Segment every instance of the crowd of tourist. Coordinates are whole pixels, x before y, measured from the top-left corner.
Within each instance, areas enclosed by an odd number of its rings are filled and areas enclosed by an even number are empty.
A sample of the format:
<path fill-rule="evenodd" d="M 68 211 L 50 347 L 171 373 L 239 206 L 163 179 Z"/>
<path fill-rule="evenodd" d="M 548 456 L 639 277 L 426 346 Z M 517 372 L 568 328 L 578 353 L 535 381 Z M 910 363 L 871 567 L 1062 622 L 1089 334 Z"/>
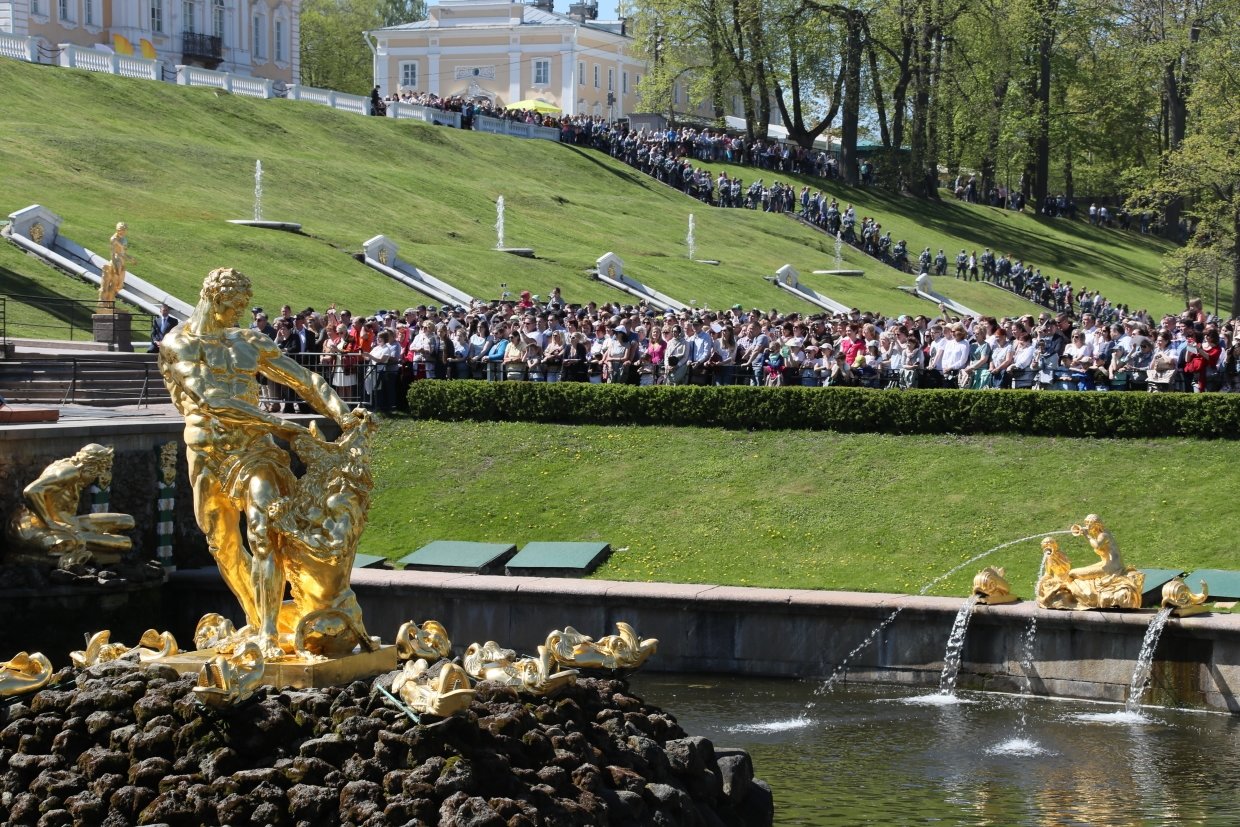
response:
<path fill-rule="evenodd" d="M 1211 391 L 1240 390 L 1240 319 L 1219 324 L 1194 299 L 1183 314 L 1153 319 L 1143 312 L 1106 322 L 1089 309 L 1077 316 L 1048 310 L 1015 318 L 955 318 L 947 314 L 889 317 L 867 312 L 805 315 L 753 309 L 659 311 L 642 304 L 567 304 L 558 289 L 544 301 L 523 291 L 517 301 L 476 302 L 471 306 L 420 306 L 362 316 L 343 309 L 293 311 L 286 305 L 274 318 L 254 307 L 252 327 L 272 337 L 285 353 L 318 371 L 343 397 L 387 412 L 396 408 L 410 382 L 425 380 L 562 381 L 656 385 L 864 386 L 878 388 L 1032 388 L 1085 390 Z M 296 411 L 302 404 L 281 387 L 268 383 L 264 401 L 270 410 Z"/>

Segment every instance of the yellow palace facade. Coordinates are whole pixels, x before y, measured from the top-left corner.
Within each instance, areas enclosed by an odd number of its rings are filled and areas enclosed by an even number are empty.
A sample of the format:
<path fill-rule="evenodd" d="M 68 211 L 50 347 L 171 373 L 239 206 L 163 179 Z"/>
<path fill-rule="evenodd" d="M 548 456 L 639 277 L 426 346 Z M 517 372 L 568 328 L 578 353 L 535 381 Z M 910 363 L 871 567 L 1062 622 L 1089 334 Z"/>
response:
<path fill-rule="evenodd" d="M 567 114 L 602 116 L 612 119 L 623 117 L 639 107 L 638 89 L 645 69 L 644 61 L 632 55 L 633 42 L 623 21 L 597 21 L 593 16 L 597 7 L 588 2 L 575 4 L 566 15 L 554 11 L 550 0 L 527 5 L 499 0 L 442 0 L 430 9 L 427 20 L 367 32 L 375 56 L 374 77 L 384 94 L 407 91 L 487 100 L 500 107 L 522 100 L 539 100 L 553 104 Z"/>

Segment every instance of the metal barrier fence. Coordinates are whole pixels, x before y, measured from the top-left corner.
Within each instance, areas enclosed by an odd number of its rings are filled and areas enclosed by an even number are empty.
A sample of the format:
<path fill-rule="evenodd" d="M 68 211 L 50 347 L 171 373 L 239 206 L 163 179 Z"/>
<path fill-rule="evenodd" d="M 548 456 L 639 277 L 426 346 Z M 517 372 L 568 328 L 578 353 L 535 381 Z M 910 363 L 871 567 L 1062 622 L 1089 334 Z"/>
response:
<path fill-rule="evenodd" d="M 35 338 L 66 338 L 70 341 L 93 340 L 94 334 L 93 314 L 111 314 L 115 309 L 115 302 L 84 301 L 40 295 L 4 294 L 0 299 L 3 309 L 0 315 L 0 342 L 7 342 L 10 335 L 7 325 L 8 320 L 7 307 L 8 300 L 42 310 L 58 321 L 52 322 L 22 321 L 22 327 L 46 334 Z M 113 339 L 108 343 L 113 349 L 129 350 L 131 343 L 145 341 L 151 328 L 152 313 L 124 311 L 131 318 L 131 326 L 127 329 L 113 325 Z"/>

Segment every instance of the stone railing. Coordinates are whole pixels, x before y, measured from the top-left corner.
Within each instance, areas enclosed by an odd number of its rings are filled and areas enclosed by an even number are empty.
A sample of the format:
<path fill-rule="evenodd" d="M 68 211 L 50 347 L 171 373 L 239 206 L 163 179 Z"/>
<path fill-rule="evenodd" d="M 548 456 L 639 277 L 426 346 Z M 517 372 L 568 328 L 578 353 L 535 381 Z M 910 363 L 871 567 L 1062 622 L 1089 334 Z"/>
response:
<path fill-rule="evenodd" d="M 387 111 L 388 117 L 414 119 L 432 124 L 447 125 L 460 129 L 461 123 L 461 113 L 415 104 L 400 102 L 389 102 Z"/>
<path fill-rule="evenodd" d="M 286 98 L 290 100 L 297 100 L 319 104 L 343 111 L 364 115 L 369 114 L 369 99 L 363 96 L 355 95 L 324 89 L 296 84 L 288 86 Z"/>
<path fill-rule="evenodd" d="M 160 61 L 118 54 L 108 51 L 93 49 L 66 43 L 58 45 L 59 51 L 59 66 L 134 78 L 158 80 L 161 76 L 162 67 Z"/>
<path fill-rule="evenodd" d="M 529 139 L 539 139 L 555 141 L 559 142 L 560 136 L 559 128 L 549 127 L 482 115 L 477 115 L 474 119 L 473 128 L 478 131 L 494 134 L 500 134 Z"/>
<path fill-rule="evenodd" d="M 38 63 L 38 40 L 33 37 L 26 37 L 0 32 L 0 56 L 33 63 Z"/>
<path fill-rule="evenodd" d="M 220 89 L 238 95 L 265 99 L 273 97 L 273 81 L 269 79 L 242 76 L 227 72 L 221 72 L 193 66 L 177 65 L 177 85 L 202 86 Z"/>

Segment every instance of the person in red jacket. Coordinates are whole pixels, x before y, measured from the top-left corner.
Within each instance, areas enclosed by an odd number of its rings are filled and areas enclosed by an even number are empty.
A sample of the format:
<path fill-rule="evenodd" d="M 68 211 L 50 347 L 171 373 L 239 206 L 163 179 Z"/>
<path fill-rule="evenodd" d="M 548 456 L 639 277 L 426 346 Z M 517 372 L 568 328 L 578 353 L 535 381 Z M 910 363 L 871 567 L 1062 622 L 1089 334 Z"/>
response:
<path fill-rule="evenodd" d="M 1207 372 L 1217 366 L 1221 351 L 1216 331 L 1209 331 L 1203 339 L 1195 330 L 1189 329 L 1186 334 L 1188 341 L 1185 346 L 1184 370 L 1186 390 L 1190 387 L 1193 392 L 1205 392 Z"/>

